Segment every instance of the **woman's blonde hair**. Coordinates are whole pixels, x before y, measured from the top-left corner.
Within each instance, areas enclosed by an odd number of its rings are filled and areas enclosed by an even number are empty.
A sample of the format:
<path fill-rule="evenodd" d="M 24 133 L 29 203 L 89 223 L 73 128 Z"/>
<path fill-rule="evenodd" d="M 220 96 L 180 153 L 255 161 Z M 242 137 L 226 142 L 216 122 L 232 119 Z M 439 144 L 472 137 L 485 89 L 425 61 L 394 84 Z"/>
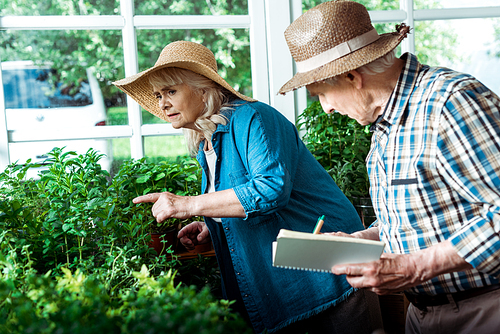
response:
<path fill-rule="evenodd" d="M 190 155 L 195 156 L 198 150 L 199 144 L 203 139 L 210 140 L 217 127 L 217 124 L 226 124 L 227 120 L 224 116 L 220 115 L 221 110 L 231 107 L 230 102 L 237 97 L 225 89 L 215 82 L 201 75 L 185 69 L 170 67 L 153 72 L 149 76 L 149 81 L 152 85 L 157 87 L 172 86 L 181 84 L 185 84 L 191 88 L 195 94 L 201 95 L 205 92 L 205 100 L 204 98 L 205 107 L 196 120 L 194 124 L 199 131 L 184 128 L 183 131 Z"/>

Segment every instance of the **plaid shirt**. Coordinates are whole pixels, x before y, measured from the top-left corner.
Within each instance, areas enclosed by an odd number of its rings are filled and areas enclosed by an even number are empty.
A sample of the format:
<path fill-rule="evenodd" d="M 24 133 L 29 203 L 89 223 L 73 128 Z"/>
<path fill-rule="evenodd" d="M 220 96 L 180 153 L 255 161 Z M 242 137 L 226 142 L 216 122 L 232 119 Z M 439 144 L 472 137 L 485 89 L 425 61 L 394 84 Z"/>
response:
<path fill-rule="evenodd" d="M 498 283 L 500 276 L 500 98 L 473 77 L 444 68 L 435 68 L 419 64 L 415 55 L 405 54 L 401 58 L 406 63 L 384 113 L 372 126 L 373 135 L 371 150 L 367 158 L 367 163 L 371 186 L 370 192 L 378 219 L 381 240 L 386 243 L 386 252 L 404 254 L 418 251 L 449 239 L 458 254 L 475 268 L 471 270 L 440 275 L 408 292 L 430 294 L 449 293 Z"/>

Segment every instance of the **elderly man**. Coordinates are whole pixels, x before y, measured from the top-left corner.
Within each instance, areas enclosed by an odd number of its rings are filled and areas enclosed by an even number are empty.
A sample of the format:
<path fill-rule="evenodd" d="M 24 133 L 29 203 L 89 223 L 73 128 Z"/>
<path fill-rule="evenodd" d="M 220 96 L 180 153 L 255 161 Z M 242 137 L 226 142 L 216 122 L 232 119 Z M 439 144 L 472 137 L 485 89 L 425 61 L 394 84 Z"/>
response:
<path fill-rule="evenodd" d="M 411 302 L 407 316 L 406 331 L 412 333 L 468 333 L 473 330 L 479 333 L 499 333 L 500 322 L 500 98 L 472 76 L 444 68 L 421 65 L 414 55 L 407 53 L 396 59 L 394 50 L 410 30 L 404 25 L 396 26 L 398 32 L 378 35 L 372 25 L 366 7 L 351 1 L 334 1 L 321 4 L 305 13 L 287 28 L 285 35 L 291 53 L 297 65 L 297 74 L 279 90 L 282 94 L 303 86 L 314 96 L 318 96 L 325 113 L 339 112 L 357 120 L 362 125 L 370 124 L 373 132 L 372 147 L 366 161 L 371 184 L 370 193 L 378 220 L 370 228 L 349 236 L 359 238 L 380 239 L 386 243 L 386 251 L 378 261 L 361 264 L 338 265 L 332 268 L 333 274 L 346 275 L 352 287 L 369 289 L 379 294 L 403 291 Z"/>

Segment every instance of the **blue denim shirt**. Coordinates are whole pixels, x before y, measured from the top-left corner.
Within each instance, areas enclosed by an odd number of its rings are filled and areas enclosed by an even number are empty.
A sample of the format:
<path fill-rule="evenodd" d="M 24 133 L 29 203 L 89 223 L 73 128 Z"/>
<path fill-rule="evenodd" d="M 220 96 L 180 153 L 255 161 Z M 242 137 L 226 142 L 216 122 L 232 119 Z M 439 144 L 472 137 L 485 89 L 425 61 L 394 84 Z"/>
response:
<path fill-rule="evenodd" d="M 307 318 L 346 299 L 353 290 L 342 275 L 278 268 L 272 267 L 272 244 L 281 228 L 312 233 L 319 216 L 325 215 L 325 222 L 321 232 L 343 231 L 349 233 L 363 229 L 362 224 L 354 208 L 324 169 L 303 144 L 294 125 L 275 109 L 263 103 L 255 102 L 236 101 L 235 109 L 221 113 L 229 119 L 228 124 L 218 126 L 211 139 L 217 158 L 214 184 L 217 191 L 233 188 L 246 213 L 246 218 L 222 218 L 221 224 L 205 216 L 205 221 L 208 226 L 220 268 L 226 298 L 239 292 L 255 332 L 261 332 L 267 329 L 272 332 L 298 320 Z M 203 170 L 202 186 L 203 192 L 207 192 L 207 165 L 201 142 L 197 158 Z"/>

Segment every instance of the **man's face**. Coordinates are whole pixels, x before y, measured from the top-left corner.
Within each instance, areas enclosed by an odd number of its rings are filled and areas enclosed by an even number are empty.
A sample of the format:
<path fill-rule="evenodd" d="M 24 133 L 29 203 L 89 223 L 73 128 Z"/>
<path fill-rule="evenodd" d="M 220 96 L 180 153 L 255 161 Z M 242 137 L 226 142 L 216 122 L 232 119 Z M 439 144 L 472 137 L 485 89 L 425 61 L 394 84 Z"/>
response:
<path fill-rule="evenodd" d="M 366 98 L 361 89 L 358 89 L 355 82 L 346 76 L 341 76 L 334 85 L 323 82 L 319 82 L 306 86 L 312 97 L 317 95 L 324 111 L 327 113 L 338 112 L 356 120 L 362 125 L 370 124 L 376 120 L 376 116 L 373 115 L 373 111 L 370 111 Z"/>

